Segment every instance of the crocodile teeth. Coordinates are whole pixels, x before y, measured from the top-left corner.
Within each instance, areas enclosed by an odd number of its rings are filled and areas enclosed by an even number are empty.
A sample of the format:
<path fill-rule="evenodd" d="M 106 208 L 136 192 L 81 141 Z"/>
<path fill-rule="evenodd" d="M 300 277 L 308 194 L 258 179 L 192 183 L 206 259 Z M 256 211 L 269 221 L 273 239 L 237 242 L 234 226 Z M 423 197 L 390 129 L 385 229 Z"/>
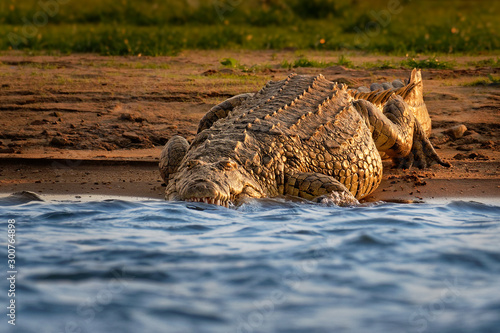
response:
<path fill-rule="evenodd" d="M 226 207 L 227 208 L 229 208 L 229 204 L 231 204 L 227 201 L 222 199 L 218 199 L 207 197 L 203 197 L 205 198 L 191 198 L 184 200 L 187 202 L 202 202 L 208 204 L 213 204 Z"/>

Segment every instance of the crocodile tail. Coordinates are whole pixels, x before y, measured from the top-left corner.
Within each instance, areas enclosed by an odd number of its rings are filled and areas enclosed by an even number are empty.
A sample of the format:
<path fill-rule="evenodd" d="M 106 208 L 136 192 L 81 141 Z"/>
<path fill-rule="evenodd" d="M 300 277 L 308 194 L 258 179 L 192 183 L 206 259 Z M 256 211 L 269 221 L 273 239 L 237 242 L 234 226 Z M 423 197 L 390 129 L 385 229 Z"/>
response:
<path fill-rule="evenodd" d="M 397 89 L 375 90 L 370 92 L 361 92 L 358 90 L 349 90 L 351 97 L 356 100 L 365 100 L 370 102 L 382 110 L 384 106 L 389 100 L 393 98 L 393 95 L 398 95 L 405 99 L 411 92 L 415 85 L 414 83 L 410 83 L 405 86 Z"/>
<path fill-rule="evenodd" d="M 419 122 L 425 134 L 429 137 L 431 130 L 431 120 L 429 116 L 427 108 L 424 102 L 423 95 L 423 83 L 421 73 L 421 71 L 416 69 L 412 70 L 409 80 L 408 86 L 412 85 L 413 86 L 410 90 L 406 92 L 403 98 L 410 107 L 414 114 L 416 118 Z"/>
<path fill-rule="evenodd" d="M 403 99 L 409 106 L 416 118 L 420 123 L 425 133 L 429 135 L 431 131 L 431 121 L 425 104 L 423 98 L 423 85 L 421 71 L 414 68 L 405 86 L 401 81 L 397 80 L 393 81 L 393 88 L 386 89 L 381 84 L 372 84 L 371 91 L 367 88 L 363 87 L 363 89 L 349 90 L 350 95 L 355 99 L 362 99 L 370 102 L 382 109 L 384 104 L 388 102 L 392 97 L 393 94 L 401 96 Z"/>

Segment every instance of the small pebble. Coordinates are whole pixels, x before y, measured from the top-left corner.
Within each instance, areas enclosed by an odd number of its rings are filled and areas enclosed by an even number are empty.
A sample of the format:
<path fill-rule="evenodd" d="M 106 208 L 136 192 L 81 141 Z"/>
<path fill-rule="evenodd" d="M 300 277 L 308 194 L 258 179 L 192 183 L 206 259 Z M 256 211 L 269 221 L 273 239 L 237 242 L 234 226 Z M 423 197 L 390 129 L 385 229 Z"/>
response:
<path fill-rule="evenodd" d="M 452 138 L 454 139 L 458 139 L 462 137 L 467 130 L 467 128 L 465 125 L 461 124 L 453 127 L 445 131 L 444 133 L 448 135 Z"/>

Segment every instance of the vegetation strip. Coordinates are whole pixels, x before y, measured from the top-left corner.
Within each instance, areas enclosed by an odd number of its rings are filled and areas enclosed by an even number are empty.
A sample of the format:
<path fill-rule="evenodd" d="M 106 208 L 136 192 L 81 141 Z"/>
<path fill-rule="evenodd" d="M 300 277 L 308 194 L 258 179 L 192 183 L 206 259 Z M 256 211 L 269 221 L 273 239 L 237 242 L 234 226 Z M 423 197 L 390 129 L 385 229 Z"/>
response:
<path fill-rule="evenodd" d="M 174 55 L 186 49 L 281 49 L 354 50 L 399 55 L 418 53 L 429 55 L 437 53 L 496 53 L 500 48 L 500 23 L 496 13 L 500 12 L 500 2 L 454 0 L 452 11 L 448 1 L 399 1 L 375 0 L 368 2 L 349 0 L 322 0 L 308 1 L 292 0 L 256 1 L 213 1 L 207 0 L 146 2 L 139 0 L 92 0 L 81 2 L 62 0 L 23 1 L 8 0 L 0 2 L 0 50 L 20 49 L 30 52 L 45 52 L 60 53 L 91 52 L 106 55 Z"/>

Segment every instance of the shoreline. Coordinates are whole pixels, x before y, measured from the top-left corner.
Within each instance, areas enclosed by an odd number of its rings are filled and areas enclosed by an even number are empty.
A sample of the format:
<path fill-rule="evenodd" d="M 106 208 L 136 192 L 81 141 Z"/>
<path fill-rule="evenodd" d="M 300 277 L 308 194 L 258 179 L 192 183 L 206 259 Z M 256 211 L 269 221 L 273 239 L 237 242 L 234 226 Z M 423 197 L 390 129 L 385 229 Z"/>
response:
<path fill-rule="evenodd" d="M 164 185 L 160 177 L 157 160 L 125 159 L 72 159 L 26 158 L 1 158 L 2 165 L 8 167 L 3 169 L 0 193 L 4 195 L 22 191 L 31 191 L 41 195 L 65 195 L 73 199 L 77 196 L 119 196 L 149 199 L 163 199 Z M 453 173 L 437 165 L 424 170 L 403 170 L 390 168 L 390 162 L 385 161 L 383 180 L 378 188 L 361 202 L 383 201 L 408 203 L 419 202 L 447 201 L 464 198 L 500 203 L 500 180 L 493 174 L 479 177 L 466 171 L 485 167 L 485 162 L 463 161 L 452 165 Z M 488 169 L 500 169 L 500 162 L 492 161 L 486 165 Z"/>

